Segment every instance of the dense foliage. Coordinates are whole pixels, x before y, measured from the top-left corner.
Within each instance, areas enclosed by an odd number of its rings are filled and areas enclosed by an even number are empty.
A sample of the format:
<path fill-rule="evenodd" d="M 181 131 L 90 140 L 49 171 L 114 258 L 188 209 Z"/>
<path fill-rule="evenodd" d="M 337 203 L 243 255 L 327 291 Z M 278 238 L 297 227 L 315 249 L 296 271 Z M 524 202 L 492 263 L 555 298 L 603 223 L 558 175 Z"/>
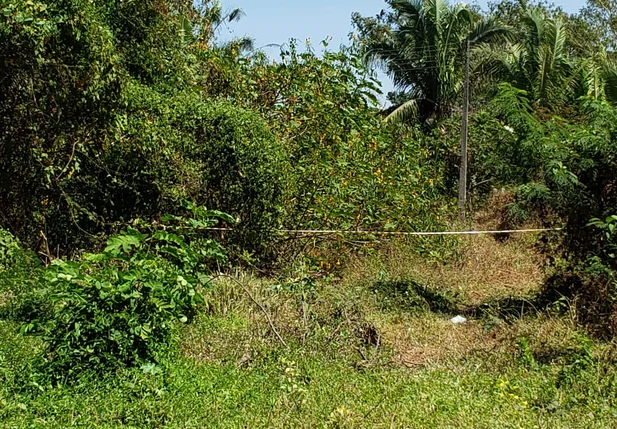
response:
<path fill-rule="evenodd" d="M 102 234 L 135 217 L 154 217 L 166 212 L 184 198 L 225 209 L 240 220 L 238 244 L 259 248 L 262 241 L 258 235 L 275 224 L 280 207 L 282 155 L 266 126 L 252 113 L 203 97 L 195 86 L 197 65 L 192 45 L 178 35 L 191 17 L 195 17 L 195 32 L 202 16 L 188 4 L 151 2 L 28 2 L 4 4 L 0 27 L 2 38 L 0 119 L 2 123 L 0 201 L 2 222 L 32 247 L 44 236 L 41 246 L 55 254 L 71 253 L 100 241 Z"/>
<path fill-rule="evenodd" d="M 183 198 L 225 211 L 238 220 L 233 232 L 222 237 L 235 249 L 247 251 L 260 259 L 273 257 L 273 230 L 282 225 L 293 228 L 435 228 L 439 223 L 432 214 L 441 211 L 440 193 L 442 164 L 430 148 L 424 148 L 424 135 L 409 128 L 382 124 L 377 109 L 379 86 L 360 57 L 358 46 L 317 54 L 310 45 L 300 52 L 294 41 L 274 65 L 260 54 L 243 55 L 242 40 L 217 47 L 213 42 L 213 25 L 222 19 L 220 5 L 207 3 L 201 10 L 173 2 L 163 7 L 157 3 L 104 4 L 90 1 L 87 6 L 65 2 L 25 3 L 7 5 L 3 18 L 4 64 L 2 115 L 4 135 L 0 143 L 3 180 L 0 186 L 0 204 L 3 223 L 35 250 L 47 253 L 47 258 L 102 244 L 105 234 L 122 229 L 122 224 L 135 217 L 154 218 L 172 210 Z M 50 68 L 57 70 L 57 76 L 44 71 Z"/>
<path fill-rule="evenodd" d="M 379 63 L 391 77 L 397 90 L 388 96 L 393 105 L 388 118 L 399 119 L 414 116 L 424 121 L 435 116 L 439 119 L 450 114 L 456 102 L 460 97 L 463 86 L 463 65 L 469 49 L 476 49 L 508 38 L 510 30 L 491 17 L 483 17 L 461 3 L 452 5 L 445 0 L 410 1 L 406 0 L 388 0 L 388 4 L 392 10 L 381 14 L 375 18 L 365 18 L 355 14 L 354 23 L 363 40 L 363 50 L 368 59 Z"/>
<path fill-rule="evenodd" d="M 508 189 L 511 193 L 510 204 L 503 213 L 502 227 L 510 227 L 534 220 L 546 226 L 567 226 L 562 239 L 547 246 L 549 277 L 545 294 L 550 302 L 564 297 L 578 299 L 581 321 L 590 322 L 602 332 L 615 331 L 617 287 L 614 278 L 615 261 L 611 238 L 603 233 L 613 223 L 611 216 L 617 213 L 614 172 L 617 168 L 615 137 L 615 56 L 609 41 L 615 16 L 613 4 L 592 2 L 577 15 L 569 16 L 557 7 L 541 3 L 501 1 L 490 5 L 491 12 L 483 19 L 499 21 L 506 31 L 506 41 L 494 40 L 492 44 L 480 44 L 471 48 L 472 78 L 472 115 L 470 129 L 470 165 L 471 193 L 474 209 L 494 189 Z M 404 0 L 387 2 L 391 9 L 373 18 L 354 17 L 367 54 L 382 59 L 384 68 L 399 86 L 391 98 L 402 103 L 426 97 L 426 82 L 433 82 L 434 100 L 457 100 L 461 92 L 453 91 L 454 96 L 444 98 L 445 89 L 461 84 L 461 43 L 459 14 L 466 16 L 465 8 L 432 1 L 419 2 Z M 445 162 L 443 183 L 452 192 L 456 183 L 460 118 L 451 113 L 432 128 L 430 145 L 438 150 Z M 414 120 L 414 116 L 398 115 L 398 120 Z M 421 120 L 427 115 L 416 111 L 415 118 Z M 589 226 L 591 218 L 603 219 L 594 221 L 595 228 Z M 443 34 L 457 36 L 443 41 Z M 440 61 L 458 57 L 454 63 Z"/>
<path fill-rule="evenodd" d="M 139 220 L 121 234 L 109 239 L 102 253 L 85 254 L 75 261 L 56 260 L 46 269 L 24 271 L 16 258 L 24 259 L 28 257 L 4 230 L 0 247 L 6 265 L 0 271 L 3 282 L 1 291 L 4 302 L 0 302 L 4 318 L 22 322 L 21 333 L 39 337 L 46 344 L 41 354 L 41 370 L 55 381 L 63 382 L 72 381 L 91 371 L 104 372 L 126 366 L 142 365 L 154 362 L 175 339 L 174 333 L 178 322 L 186 323 L 192 319 L 199 304 L 203 302 L 200 291 L 210 282 L 208 266 L 214 262 L 223 262 L 226 256 L 222 248 L 215 240 L 204 238 L 202 230 L 216 225 L 219 219 L 234 222 L 229 216 L 219 212 L 206 210 L 191 203 L 185 203 L 189 216 L 165 216 L 160 224 L 149 225 Z M 39 275 L 27 284 L 17 285 L 35 272 Z"/>
<path fill-rule="evenodd" d="M 560 238 L 544 237 L 547 266 L 546 303 L 575 297 L 581 319 L 608 335 L 617 332 L 617 295 L 615 253 L 617 190 L 617 64 L 610 38 L 614 31 L 614 5 L 592 1 L 579 15 L 570 16 L 549 4 L 501 1 L 486 12 L 441 0 L 387 0 L 385 10 L 375 17 L 353 16 L 356 31 L 349 45 L 333 49 L 324 40 L 320 49 L 291 40 L 275 61 L 251 49 L 250 39 L 218 43 L 217 28 L 242 16 L 238 9 L 226 13 L 216 1 L 2 0 L 0 12 L 0 315 L 41 339 L 42 358 L 58 381 L 87 369 L 104 370 L 150 362 L 173 341 L 175 325 L 191 319 L 213 267 L 241 261 L 267 267 L 286 264 L 304 248 L 288 244 L 286 229 L 408 231 L 445 229 L 451 223 L 458 176 L 461 97 L 466 60 L 471 66 L 470 174 L 472 210 L 480 209 L 495 188 L 510 196 L 499 225 L 509 228 L 531 222 L 544 226 L 566 226 Z M 380 109 L 381 88 L 373 67 L 378 66 L 392 77 L 397 90 L 387 96 L 393 107 Z M 594 40 L 584 40 L 579 33 L 589 29 Z M 220 241 L 232 258 L 224 258 Z"/>

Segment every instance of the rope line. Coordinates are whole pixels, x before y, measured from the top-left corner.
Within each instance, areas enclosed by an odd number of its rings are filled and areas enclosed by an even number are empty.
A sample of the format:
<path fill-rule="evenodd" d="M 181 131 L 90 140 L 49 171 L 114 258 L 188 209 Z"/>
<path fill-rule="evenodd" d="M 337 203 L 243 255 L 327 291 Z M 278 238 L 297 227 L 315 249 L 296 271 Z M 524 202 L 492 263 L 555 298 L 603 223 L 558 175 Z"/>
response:
<path fill-rule="evenodd" d="M 350 230 L 291 230 L 283 229 L 274 231 L 277 232 L 295 234 L 318 235 L 335 235 L 339 234 L 360 235 L 369 235 L 382 236 L 389 235 L 412 236 L 436 236 L 459 235 L 493 235 L 502 234 L 525 233 L 532 233 L 558 231 L 562 231 L 564 228 L 546 228 L 544 229 L 531 229 L 509 230 L 489 230 L 453 231 L 423 232 L 380 231 L 364 231 L 360 230 L 356 231 Z M 206 230 L 215 231 L 233 231 L 233 228 L 205 228 Z"/>

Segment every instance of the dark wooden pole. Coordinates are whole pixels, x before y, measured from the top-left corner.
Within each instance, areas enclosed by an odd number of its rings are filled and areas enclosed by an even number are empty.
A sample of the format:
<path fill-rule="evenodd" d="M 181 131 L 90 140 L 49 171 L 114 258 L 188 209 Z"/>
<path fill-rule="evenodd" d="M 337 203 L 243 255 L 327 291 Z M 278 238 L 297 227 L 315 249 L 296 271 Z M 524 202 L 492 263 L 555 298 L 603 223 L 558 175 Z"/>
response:
<path fill-rule="evenodd" d="M 468 153 L 467 155 L 468 135 L 469 98 L 469 84 L 470 50 L 470 41 L 467 39 L 466 54 L 464 90 L 464 99 L 461 143 L 461 161 L 460 168 L 459 191 L 459 200 L 458 204 L 459 212 L 459 219 L 464 222 L 466 219 L 467 185 Z"/>

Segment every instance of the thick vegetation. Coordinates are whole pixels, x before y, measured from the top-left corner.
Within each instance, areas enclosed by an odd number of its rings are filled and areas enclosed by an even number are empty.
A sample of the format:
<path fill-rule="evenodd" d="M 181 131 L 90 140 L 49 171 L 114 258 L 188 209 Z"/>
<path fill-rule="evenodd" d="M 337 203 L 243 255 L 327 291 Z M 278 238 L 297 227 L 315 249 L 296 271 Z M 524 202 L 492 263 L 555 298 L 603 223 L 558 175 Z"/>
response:
<path fill-rule="evenodd" d="M 402 426 L 527 426 L 557 419 L 565 426 L 581 426 L 581 415 L 597 416 L 598 427 L 609 427 L 615 416 L 614 340 L 617 328 L 617 64 L 613 44 L 615 7 L 592 0 L 579 14 L 569 15 L 552 5 L 504 0 L 490 5 L 488 12 L 441 0 L 387 0 L 383 12 L 373 17 L 352 16 L 355 29 L 348 46 L 331 49 L 326 39 L 319 49 L 290 40 L 276 62 L 253 49 L 249 38 L 218 43 L 218 28 L 243 16 L 240 10 L 225 11 L 218 2 L 178 0 L 0 0 L 0 422 L 12 427 L 45 426 L 205 427 L 212 412 L 224 427 L 240 425 L 238 402 L 258 426 L 323 425 L 335 427 Z M 438 237 L 391 240 L 383 233 L 475 228 L 564 227 L 525 241 L 502 235 L 474 246 L 464 240 Z M 471 92 L 468 223 L 453 220 L 460 152 L 460 116 L 467 59 Z M 376 65 L 392 77 L 396 89 L 386 96 L 393 106 L 382 111 Z M 484 411 L 479 415 L 456 399 L 461 390 Z M 470 319 L 458 335 L 448 320 L 459 313 Z M 107 397 L 138 404 L 108 409 Z M 306 235 L 306 230 L 338 230 L 339 235 Z M 209 404 L 194 412 L 202 394 Z M 499 261 L 485 267 L 478 261 Z"/>

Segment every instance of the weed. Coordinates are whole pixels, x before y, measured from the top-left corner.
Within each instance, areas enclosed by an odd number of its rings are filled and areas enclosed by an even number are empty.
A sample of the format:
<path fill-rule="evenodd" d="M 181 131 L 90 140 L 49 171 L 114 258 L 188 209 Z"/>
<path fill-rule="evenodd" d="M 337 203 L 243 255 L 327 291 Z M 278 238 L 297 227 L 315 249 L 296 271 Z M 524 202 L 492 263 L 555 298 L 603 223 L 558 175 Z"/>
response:
<path fill-rule="evenodd" d="M 216 218 L 226 216 L 188 204 L 193 216 L 189 220 L 172 215 L 162 220 L 169 223 L 163 228 L 155 227 L 150 233 L 143 233 L 134 228 L 129 228 L 122 234 L 111 238 L 102 254 L 85 254 L 80 261 L 55 260 L 45 272 L 49 291 L 47 295 L 52 309 L 49 317 L 30 320 L 23 325 L 22 333 L 38 335 L 45 344 L 45 363 L 42 370 L 54 380 L 62 383 L 80 377 L 82 372 L 91 370 L 99 374 L 125 366 L 140 365 L 152 360 L 173 341 L 176 322 L 187 323 L 194 315 L 197 307 L 203 300 L 198 291 L 209 279 L 197 269 L 203 269 L 206 259 L 223 259 L 222 248 L 215 242 L 198 238 L 189 241 L 196 228 L 208 227 L 216 223 Z"/>

